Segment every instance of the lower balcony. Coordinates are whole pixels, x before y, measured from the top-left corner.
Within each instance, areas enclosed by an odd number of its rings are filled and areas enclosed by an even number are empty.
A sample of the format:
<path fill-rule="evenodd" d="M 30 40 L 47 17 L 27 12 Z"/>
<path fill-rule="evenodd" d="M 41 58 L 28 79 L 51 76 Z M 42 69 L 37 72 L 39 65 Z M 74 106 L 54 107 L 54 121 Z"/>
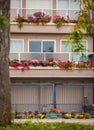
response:
<path fill-rule="evenodd" d="M 92 55 L 86 54 L 85 53 L 84 57 L 81 57 L 81 55 L 75 55 L 71 53 L 48 53 L 44 52 L 46 53 L 10 53 L 10 60 L 9 64 L 10 70 L 10 77 L 30 77 L 34 78 L 42 77 L 46 78 L 47 77 L 60 78 L 73 77 L 77 78 L 76 77 L 82 78 L 80 77 L 87 78 L 93 78 L 94 76 L 94 62 L 91 56 Z"/>

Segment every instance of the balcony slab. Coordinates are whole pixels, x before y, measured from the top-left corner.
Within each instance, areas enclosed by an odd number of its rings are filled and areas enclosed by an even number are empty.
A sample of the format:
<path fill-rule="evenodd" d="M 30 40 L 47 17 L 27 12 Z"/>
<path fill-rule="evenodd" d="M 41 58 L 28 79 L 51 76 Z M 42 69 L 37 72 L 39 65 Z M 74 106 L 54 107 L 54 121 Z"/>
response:
<path fill-rule="evenodd" d="M 44 25 L 40 24 L 41 25 L 37 25 L 32 23 L 24 23 L 22 28 L 21 29 L 18 27 L 18 23 L 16 22 L 11 22 L 11 26 L 10 31 L 12 33 L 54 33 L 58 34 L 59 32 L 59 34 L 66 33 L 64 34 L 69 33 L 73 30 L 73 29 L 75 25 L 75 24 L 69 23 L 67 24 L 65 23 L 61 26 L 63 27 L 57 28 L 56 25 L 53 23 L 48 23 Z"/>
<path fill-rule="evenodd" d="M 41 77 L 46 78 L 50 77 L 48 78 L 94 78 L 94 69 L 82 69 L 84 70 L 75 69 L 75 68 L 71 70 L 63 70 L 58 67 L 30 67 L 30 70 L 25 69 L 22 73 L 21 68 L 17 69 L 15 69 L 11 67 L 10 68 L 10 78 L 15 78 L 19 77 L 19 78 L 23 77 L 24 78 L 31 78 L 29 77 L 35 78 L 39 78 Z"/>

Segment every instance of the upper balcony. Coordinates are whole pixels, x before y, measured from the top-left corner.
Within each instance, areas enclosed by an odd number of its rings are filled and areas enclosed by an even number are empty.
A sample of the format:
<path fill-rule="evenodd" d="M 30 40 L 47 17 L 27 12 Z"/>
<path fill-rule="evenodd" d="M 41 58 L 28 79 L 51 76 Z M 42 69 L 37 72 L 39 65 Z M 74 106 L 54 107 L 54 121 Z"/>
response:
<path fill-rule="evenodd" d="M 34 16 L 32 15 L 36 12 L 41 12 L 45 14 L 46 15 L 48 15 L 52 17 L 57 16 L 58 16 L 58 15 L 63 17 L 66 18 L 67 18 L 67 16 L 71 19 L 73 20 L 77 18 L 77 13 L 76 12 L 80 11 L 78 10 L 64 10 L 50 9 L 33 9 L 27 8 L 29 9 L 25 8 L 20 8 L 22 9 L 18 8 L 11 8 L 10 15 L 11 13 L 10 20 L 12 21 L 16 20 L 15 19 L 18 15 L 18 14 L 25 17 L 26 18 L 30 17 L 28 16 Z"/>
<path fill-rule="evenodd" d="M 22 8 L 24 9 L 11 9 L 11 33 L 18 33 L 16 32 L 21 33 L 60 33 L 58 34 L 63 33 L 70 33 L 73 29 L 75 25 L 76 20 L 75 19 L 76 15 L 75 17 L 75 12 L 77 12 L 77 10 L 57 10 L 53 9 L 55 10 L 50 10 L 44 9 L 46 10 L 34 9 L 26 9 Z M 28 22 L 24 22 L 24 25 L 21 30 L 18 26 L 18 24 L 19 23 L 15 22 L 15 18 L 19 17 L 18 16 L 18 14 L 28 20 L 28 18 L 32 17 L 33 19 L 31 23 L 31 20 L 28 24 Z M 59 16 L 64 18 L 64 21 L 63 26 L 62 26 L 59 28 L 58 29 L 56 23 L 53 22 L 53 20 L 55 16 Z M 34 20 L 38 17 L 34 15 L 35 12 L 39 12 L 38 15 L 39 16 L 40 14 L 41 18 L 45 16 L 48 16 L 49 18 L 48 22 L 41 22 Z M 39 25 L 41 26 L 36 26 Z M 44 25 L 45 25 L 44 27 L 43 25 Z M 43 27 L 42 29 L 42 25 Z M 46 18 L 47 20 L 47 17 Z"/>
<path fill-rule="evenodd" d="M 15 60 L 16 58 L 17 62 L 16 63 L 14 62 L 13 61 L 11 65 L 10 63 L 10 76 L 11 78 L 20 77 L 24 77 L 41 78 L 39 77 L 48 78 L 52 77 L 55 78 L 63 78 L 67 77 L 69 78 L 73 77 L 76 78 L 80 77 L 85 78 L 94 78 L 94 59 L 92 59 L 92 54 L 94 57 L 94 53 L 84 53 L 86 54 L 82 56 L 82 54 L 64 53 L 48 53 L 44 52 L 46 53 L 10 53 L 10 60 Z M 91 61 L 90 63 L 88 62 L 87 61 L 87 60 Z M 80 61 L 85 60 L 82 62 Z M 25 72 L 22 72 L 23 71 Z"/>

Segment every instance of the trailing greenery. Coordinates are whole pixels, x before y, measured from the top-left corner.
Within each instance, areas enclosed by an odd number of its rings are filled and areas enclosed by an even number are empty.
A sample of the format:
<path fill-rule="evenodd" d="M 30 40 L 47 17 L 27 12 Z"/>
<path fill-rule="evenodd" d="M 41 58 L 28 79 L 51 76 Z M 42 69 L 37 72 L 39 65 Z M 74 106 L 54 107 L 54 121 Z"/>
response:
<path fill-rule="evenodd" d="M 82 41 L 83 34 L 80 30 L 76 29 L 71 33 L 70 32 L 68 43 L 69 45 L 71 42 L 72 46 L 72 52 L 81 52 L 85 51 L 85 47 L 86 46 L 82 45 L 81 41 Z"/>
<path fill-rule="evenodd" d="M 75 124 L 71 123 L 65 123 L 63 122 L 59 123 L 61 122 L 49 123 L 48 122 L 44 123 L 40 122 L 32 123 L 32 121 L 28 121 L 28 122 L 17 124 L 18 123 L 14 124 L 13 124 L 10 126 L 3 127 L 2 125 L 0 128 L 0 130 L 24 130 L 22 129 L 27 130 L 93 130 L 94 128 L 94 126 L 90 125 Z"/>
<path fill-rule="evenodd" d="M 84 2 L 84 5 L 82 9 L 81 7 L 81 9 L 78 13 L 79 15 L 77 19 L 77 22 L 72 33 L 70 33 L 69 40 L 72 41 L 73 46 L 72 51 L 73 52 L 85 51 L 83 50 L 85 49 L 81 42 L 83 38 L 84 34 L 92 37 L 94 36 L 94 0 L 78 0 L 80 3 L 80 5 L 83 5 Z"/>
<path fill-rule="evenodd" d="M 0 14 L 0 30 L 4 24 L 5 25 L 6 25 L 8 28 L 10 24 L 6 17 Z"/>

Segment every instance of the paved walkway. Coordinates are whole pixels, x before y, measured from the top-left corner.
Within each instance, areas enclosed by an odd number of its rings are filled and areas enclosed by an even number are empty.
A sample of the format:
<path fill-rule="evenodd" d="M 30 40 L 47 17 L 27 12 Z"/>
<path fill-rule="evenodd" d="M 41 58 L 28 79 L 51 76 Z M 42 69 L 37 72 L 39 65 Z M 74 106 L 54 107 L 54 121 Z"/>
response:
<path fill-rule="evenodd" d="M 20 123 L 24 122 L 23 123 L 29 120 L 31 120 L 33 122 L 60 122 L 73 123 L 85 124 L 89 125 L 87 124 L 94 125 L 94 118 L 88 119 L 64 119 L 60 118 L 62 119 L 14 119 L 14 122 Z"/>

